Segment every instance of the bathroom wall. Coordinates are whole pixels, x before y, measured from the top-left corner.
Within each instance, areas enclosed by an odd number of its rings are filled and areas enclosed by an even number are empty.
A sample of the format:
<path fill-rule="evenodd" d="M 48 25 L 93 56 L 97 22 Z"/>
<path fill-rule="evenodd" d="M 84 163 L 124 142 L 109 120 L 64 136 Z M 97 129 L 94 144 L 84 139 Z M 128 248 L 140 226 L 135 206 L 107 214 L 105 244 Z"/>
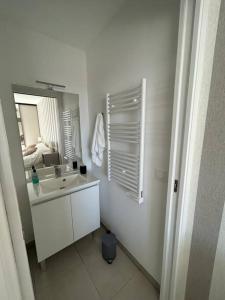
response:
<path fill-rule="evenodd" d="M 179 1 L 130 0 L 126 3 L 110 24 L 95 41 L 87 51 L 88 96 L 91 134 L 93 130 L 96 113 L 105 111 L 105 94 L 108 92 L 112 93 L 135 86 L 140 83 L 142 77 L 147 77 L 147 99 L 145 145 L 144 188 L 144 203 L 140 206 L 126 196 L 122 188 L 112 182 L 108 184 L 106 176 L 106 159 L 102 168 L 93 167 L 94 173 L 102 178 L 100 198 L 101 204 L 101 218 L 104 224 L 110 227 L 120 241 L 149 273 L 160 283 L 161 271 L 164 226 L 169 158 L 173 100 L 173 94 L 176 56 L 179 7 Z"/>
<path fill-rule="evenodd" d="M 63 96 L 62 103 L 63 101 L 62 106 L 63 104 L 63 109 L 67 110 L 68 109 L 74 110 L 79 108 L 79 95 L 70 94 L 66 93 L 64 93 Z"/>
<path fill-rule="evenodd" d="M 86 77 L 86 65 L 85 54 L 81 51 L 46 36 L 29 31 L 5 22 L 1 21 L 0 26 L 0 98 L 3 104 L 3 109 L 10 149 L 14 177 L 15 181 L 26 241 L 33 240 L 33 232 L 29 205 L 25 182 L 23 164 L 19 140 L 14 101 L 11 88 L 11 84 L 18 84 L 28 86 L 37 87 L 35 80 L 42 80 L 66 85 L 66 91 L 72 93 L 79 94 L 81 115 L 88 116 L 87 92 Z M 82 148 L 84 161 L 90 166 L 88 152 L 89 119 L 86 117 L 81 119 L 82 135 Z"/>

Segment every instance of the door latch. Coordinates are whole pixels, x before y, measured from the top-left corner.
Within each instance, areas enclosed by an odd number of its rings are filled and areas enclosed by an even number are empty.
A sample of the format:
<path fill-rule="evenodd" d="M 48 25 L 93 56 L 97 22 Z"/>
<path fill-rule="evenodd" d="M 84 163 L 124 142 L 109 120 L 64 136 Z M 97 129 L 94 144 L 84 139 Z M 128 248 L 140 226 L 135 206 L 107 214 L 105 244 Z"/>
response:
<path fill-rule="evenodd" d="M 178 181 L 179 180 L 175 179 L 174 184 L 174 192 L 177 193 L 178 189 Z"/>

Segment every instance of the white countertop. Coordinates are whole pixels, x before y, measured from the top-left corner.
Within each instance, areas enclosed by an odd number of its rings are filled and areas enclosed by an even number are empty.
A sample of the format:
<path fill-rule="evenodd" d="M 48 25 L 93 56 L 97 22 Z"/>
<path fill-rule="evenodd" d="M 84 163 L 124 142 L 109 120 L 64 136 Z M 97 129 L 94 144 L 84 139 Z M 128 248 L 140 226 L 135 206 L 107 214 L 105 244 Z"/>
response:
<path fill-rule="evenodd" d="M 80 175 L 86 179 L 86 181 L 78 186 L 75 186 L 68 188 L 60 190 L 56 190 L 48 193 L 43 193 L 40 182 L 39 184 L 34 184 L 31 182 L 27 183 L 27 187 L 30 204 L 31 206 L 39 204 L 53 199 L 56 198 L 73 193 L 77 191 L 82 190 L 95 185 L 99 184 L 100 180 L 93 176 L 88 172 L 86 175 Z M 45 179 L 48 180 L 50 179 Z"/>

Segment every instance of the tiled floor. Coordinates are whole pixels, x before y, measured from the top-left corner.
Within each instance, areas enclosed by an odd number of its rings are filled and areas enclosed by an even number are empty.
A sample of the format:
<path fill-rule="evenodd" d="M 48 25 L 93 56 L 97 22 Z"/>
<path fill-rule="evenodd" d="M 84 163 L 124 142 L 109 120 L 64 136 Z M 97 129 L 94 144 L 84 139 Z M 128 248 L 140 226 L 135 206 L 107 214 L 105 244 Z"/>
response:
<path fill-rule="evenodd" d="M 90 235 L 61 251 L 47 260 L 47 269 L 45 273 L 41 271 L 36 261 L 35 247 L 29 248 L 28 253 L 36 298 L 36 300 L 106 300 L 110 299 L 115 300 L 155 300 L 159 299 L 159 295 L 151 284 L 130 260 L 121 249 L 117 246 L 117 257 L 111 265 L 107 264 L 102 258 L 100 248 L 100 240 L 103 230 L 101 229 L 94 233 L 94 239 Z"/>

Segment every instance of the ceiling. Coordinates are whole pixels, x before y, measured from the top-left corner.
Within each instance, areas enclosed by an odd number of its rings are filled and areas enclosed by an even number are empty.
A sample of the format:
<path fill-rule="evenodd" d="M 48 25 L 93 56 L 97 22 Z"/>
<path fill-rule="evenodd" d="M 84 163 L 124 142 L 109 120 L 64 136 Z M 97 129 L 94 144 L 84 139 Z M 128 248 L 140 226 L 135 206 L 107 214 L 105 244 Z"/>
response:
<path fill-rule="evenodd" d="M 30 29 L 36 32 L 41 33 L 78 48 L 85 50 L 110 21 L 126 0 L 0 0 L 0 18 L 4 18 L 6 20 Z"/>

